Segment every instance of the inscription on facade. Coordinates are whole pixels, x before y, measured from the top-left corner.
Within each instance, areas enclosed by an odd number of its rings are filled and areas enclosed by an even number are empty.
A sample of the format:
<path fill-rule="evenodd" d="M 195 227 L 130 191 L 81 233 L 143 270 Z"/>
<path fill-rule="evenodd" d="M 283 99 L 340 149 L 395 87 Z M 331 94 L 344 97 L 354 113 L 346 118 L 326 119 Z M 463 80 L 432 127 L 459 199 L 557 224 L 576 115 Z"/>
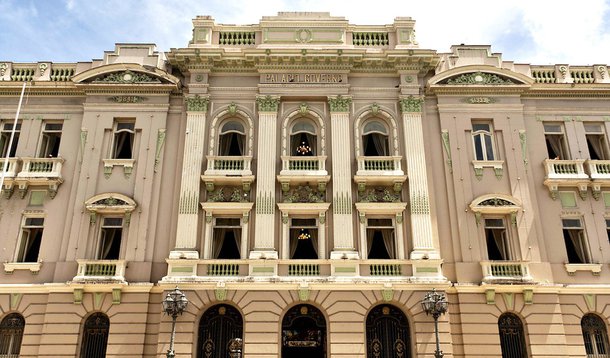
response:
<path fill-rule="evenodd" d="M 262 83 L 293 83 L 297 84 L 308 83 L 340 83 L 344 82 L 345 78 L 343 74 L 314 73 L 307 74 L 307 73 L 279 73 L 275 74 L 266 74 L 262 76 Z"/>

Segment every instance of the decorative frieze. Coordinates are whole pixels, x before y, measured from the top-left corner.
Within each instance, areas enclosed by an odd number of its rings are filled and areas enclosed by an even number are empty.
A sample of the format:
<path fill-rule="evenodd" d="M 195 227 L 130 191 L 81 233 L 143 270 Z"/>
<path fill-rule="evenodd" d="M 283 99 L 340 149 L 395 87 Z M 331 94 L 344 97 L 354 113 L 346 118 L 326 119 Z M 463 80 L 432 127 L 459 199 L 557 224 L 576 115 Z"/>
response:
<path fill-rule="evenodd" d="M 209 98 L 196 95 L 197 96 L 185 98 L 187 99 L 186 100 L 187 111 L 200 112 L 207 112 L 207 110 L 209 102 Z"/>
<path fill-rule="evenodd" d="M 515 84 L 512 80 L 499 76 L 495 74 L 479 72 L 474 72 L 460 75 L 449 79 L 445 81 L 445 84 L 452 85 L 469 85 L 473 84 L 480 85 L 506 85 Z"/>
<path fill-rule="evenodd" d="M 241 188 L 237 187 L 221 187 L 209 193 L 207 197 L 207 201 L 212 202 L 248 202 L 248 193 Z"/>
<path fill-rule="evenodd" d="M 416 214 L 430 214 L 430 206 L 428 197 L 425 195 L 416 195 L 418 196 L 413 195 L 411 198 L 411 213 Z"/>
<path fill-rule="evenodd" d="M 400 202 L 400 192 L 397 192 L 387 187 L 377 187 L 375 188 L 370 188 L 363 191 L 359 192 L 359 202 L 379 202 L 381 203 L 386 202 Z"/>
<path fill-rule="evenodd" d="M 325 197 L 324 193 L 314 189 L 309 186 L 297 186 L 299 187 L 290 188 L 283 193 L 283 203 L 320 203 L 325 201 Z"/>
<path fill-rule="evenodd" d="M 329 97 L 328 100 L 331 112 L 349 112 L 349 108 L 352 101 L 351 97 L 346 97 L 339 95 L 340 96 L 333 97 Z"/>
<path fill-rule="evenodd" d="M 113 73 L 103 76 L 97 78 L 93 80 L 93 83 L 114 83 L 123 84 L 146 83 L 161 83 L 160 80 L 149 75 L 128 70 L 125 71 Z"/>

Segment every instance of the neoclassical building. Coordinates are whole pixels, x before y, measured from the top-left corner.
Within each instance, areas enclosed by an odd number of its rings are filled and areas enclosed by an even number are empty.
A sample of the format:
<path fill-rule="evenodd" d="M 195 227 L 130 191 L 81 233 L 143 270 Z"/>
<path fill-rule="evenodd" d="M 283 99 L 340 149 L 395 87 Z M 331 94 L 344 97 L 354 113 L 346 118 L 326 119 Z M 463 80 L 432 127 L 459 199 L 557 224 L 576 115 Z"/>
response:
<path fill-rule="evenodd" d="M 610 312 L 610 76 L 607 66 L 533 65 L 508 62 L 488 46 L 459 45 L 444 53 L 418 47 L 412 18 L 398 17 L 389 25 L 360 26 L 326 13 L 278 13 L 252 25 L 220 25 L 207 15 L 193 19 L 193 38 L 185 47 L 157 53 L 153 44 L 120 44 L 90 63 L 14 63 L 0 58 L 0 147 L 3 169 L 0 205 L 0 357 L 165 357 L 173 324 L 160 305 L 167 292 L 179 286 L 190 302 L 176 323 L 176 357 L 228 358 L 228 340 L 242 337 L 244 358 L 386 358 L 433 357 L 435 349 L 435 321 L 422 310 L 423 295 L 434 289 L 447 295 L 448 312 L 439 318 L 440 345 L 446 357 L 609 357 L 608 328 Z"/>

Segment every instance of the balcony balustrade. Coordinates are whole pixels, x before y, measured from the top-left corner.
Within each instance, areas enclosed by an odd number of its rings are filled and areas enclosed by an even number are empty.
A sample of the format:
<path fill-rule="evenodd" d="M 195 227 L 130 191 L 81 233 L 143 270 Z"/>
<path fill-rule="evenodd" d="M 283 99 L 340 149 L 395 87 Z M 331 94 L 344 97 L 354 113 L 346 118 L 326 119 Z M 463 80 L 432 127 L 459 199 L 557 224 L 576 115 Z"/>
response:
<path fill-rule="evenodd" d="M 378 184 L 383 185 L 393 185 L 399 189 L 407 177 L 402 168 L 401 162 L 402 158 L 401 156 L 359 156 L 357 159 L 357 171 L 354 180 L 359 186 L 360 189 L 367 185 L 374 185 Z"/>
<path fill-rule="evenodd" d="M 20 178 L 42 178 L 57 179 L 61 178 L 61 171 L 63 162 L 64 162 L 63 158 L 21 158 L 22 162 L 22 169 L 17 176 Z"/>
<path fill-rule="evenodd" d="M 483 274 L 483 282 L 530 282 L 533 280 L 530 274 L 528 263 L 520 261 L 481 261 L 481 265 Z"/>
<path fill-rule="evenodd" d="M 557 196 L 559 187 L 577 187 L 580 195 L 583 199 L 586 198 L 588 186 L 591 182 L 589 175 L 585 171 L 584 165 L 585 161 L 581 159 L 573 160 L 545 159 L 544 164 L 546 175 L 544 183 L 549 189 L 554 200 Z"/>
<path fill-rule="evenodd" d="M 250 188 L 250 184 L 254 181 L 251 168 L 252 156 L 207 156 L 207 168 L 201 178 L 205 183 L 209 191 L 214 191 L 214 184 L 237 185 L 242 185 L 245 191 L 249 192 Z"/>
<path fill-rule="evenodd" d="M 125 260 L 77 260 L 78 264 L 78 269 L 77 276 L 74 277 L 73 281 L 112 281 L 125 282 L 125 274 L 126 264 Z"/>
<path fill-rule="evenodd" d="M 6 197 L 10 197 L 16 184 L 19 189 L 21 197 L 25 197 L 26 192 L 30 186 L 46 186 L 50 197 L 54 198 L 58 187 L 63 181 L 61 172 L 64 158 L 38 158 L 24 157 L 22 158 L 10 158 L 5 178 L 3 189 Z"/>
<path fill-rule="evenodd" d="M 19 164 L 19 159 L 17 158 L 9 158 L 8 161 L 7 169 L 4 175 L 6 180 L 8 178 L 13 178 L 17 176 Z M 0 162 L 0 170 L 4 170 L 4 160 L 3 158 Z"/>

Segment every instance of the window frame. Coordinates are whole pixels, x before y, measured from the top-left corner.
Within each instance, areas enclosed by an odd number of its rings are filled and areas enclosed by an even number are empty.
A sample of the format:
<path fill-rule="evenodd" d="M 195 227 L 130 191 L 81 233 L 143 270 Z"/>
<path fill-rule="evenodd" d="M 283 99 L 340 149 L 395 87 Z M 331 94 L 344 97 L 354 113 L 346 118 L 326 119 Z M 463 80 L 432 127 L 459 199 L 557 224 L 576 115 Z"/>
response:
<path fill-rule="evenodd" d="M 238 260 L 244 257 L 242 253 L 242 232 L 244 224 L 242 221 L 242 217 L 237 215 L 219 215 L 213 217 L 211 241 L 210 245 L 211 249 L 210 255 L 212 256 L 211 258 L 215 260 Z M 239 228 L 239 237 L 235 237 L 237 247 L 239 251 L 239 257 L 231 259 L 227 259 L 215 257 L 214 253 L 216 252 L 217 237 L 216 236 L 216 230 L 222 228 Z M 239 221 L 239 224 L 236 226 L 218 225 L 218 219 L 235 219 Z M 219 254 L 222 249 L 219 250 Z"/>
<path fill-rule="evenodd" d="M 219 124 L 218 128 L 217 145 L 215 150 L 217 154 L 215 155 L 224 157 L 227 156 L 231 156 L 233 155 L 225 154 L 221 153 L 221 145 L 222 137 L 226 135 L 234 134 L 241 135 L 243 138 L 241 152 L 242 150 L 242 154 L 234 157 L 244 157 L 248 155 L 247 150 L 247 146 L 249 138 L 248 136 L 247 129 L 248 127 L 246 123 L 238 117 L 230 117 L 222 120 Z M 228 130 L 227 132 L 223 132 L 223 127 L 231 122 L 235 122 L 241 125 L 243 132 L 240 132 L 236 130 Z"/>
<path fill-rule="evenodd" d="M 564 123 L 558 122 L 543 122 L 543 132 L 545 140 L 545 147 L 547 151 L 546 155 L 548 159 L 569 160 L 571 157 L 567 139 L 567 137 Z M 562 159 L 561 154 L 554 158 L 549 158 L 550 156 L 548 152 L 548 143 L 547 136 L 561 136 L 559 140 L 560 148 L 563 152 L 564 156 Z M 558 126 L 560 130 L 559 132 L 551 131 L 547 131 L 547 126 Z"/>
<path fill-rule="evenodd" d="M 397 224 L 395 216 L 379 215 L 367 215 L 365 219 L 366 221 L 364 224 L 364 232 L 366 233 L 365 242 L 367 244 L 363 249 L 366 253 L 366 259 L 375 260 L 394 260 L 398 259 L 398 247 Z M 386 259 L 382 258 L 370 258 L 369 255 L 370 253 L 368 248 L 369 234 L 369 230 L 389 230 L 390 229 L 392 230 L 393 248 L 393 252 L 388 252 L 389 258 Z M 391 225 L 387 226 L 380 226 L 370 225 L 370 220 L 390 220 Z M 371 239 L 375 239 L 372 236 Z"/>
<path fill-rule="evenodd" d="M 513 231 L 510 224 L 511 220 L 509 216 L 505 215 L 484 215 L 482 218 L 482 223 L 481 228 L 483 232 L 482 238 L 483 237 L 487 255 L 487 260 L 494 261 L 518 261 L 518 255 L 516 254 L 518 250 L 515 249 L 515 244 L 513 236 Z M 507 258 L 498 260 L 489 258 L 488 233 L 487 229 L 492 230 L 503 229 L 504 231 L 503 237 Z M 487 226 L 488 220 L 502 220 L 502 227 L 497 227 Z"/>
<path fill-rule="evenodd" d="M 587 147 L 589 154 L 589 158 L 592 160 L 606 160 L 610 159 L 610 150 L 608 146 L 608 142 L 604 124 L 596 122 L 592 122 L 588 123 L 584 123 L 583 126 Z M 595 159 L 592 158 L 592 154 L 590 148 L 591 146 L 590 141 L 591 137 L 596 137 L 600 142 L 599 144 L 601 152 L 601 158 Z M 587 127 L 592 128 L 590 127 L 596 126 L 600 129 L 597 131 L 590 131 Z M 593 153 L 597 155 L 598 157 L 597 153 Z"/>
<path fill-rule="evenodd" d="M 308 215 L 303 216 L 299 215 L 292 215 L 287 219 L 289 220 L 288 233 L 288 240 L 287 244 L 290 252 L 292 252 L 292 248 L 291 244 L 292 240 L 292 230 L 301 230 L 316 231 L 317 237 L 317 241 L 320 237 L 320 222 L 319 218 L 314 216 Z M 294 220 L 313 220 L 313 225 L 295 225 Z M 319 241 L 317 245 L 313 245 L 312 241 L 312 245 L 316 254 L 317 258 L 309 259 L 307 260 L 316 260 L 320 259 L 319 246 Z M 289 254 L 288 259 L 293 260 L 298 260 L 300 259 L 295 259 Z M 298 236 L 296 240 L 297 247 L 295 250 L 295 255 L 298 247 Z"/>
<path fill-rule="evenodd" d="M 495 132 L 493 124 L 493 120 L 477 119 L 471 120 L 471 133 L 473 149 L 473 156 L 475 161 L 486 162 L 494 162 L 500 160 L 497 148 L 497 145 L 495 136 Z M 478 158 L 477 153 L 477 144 L 476 137 L 480 138 L 481 149 L 482 158 Z M 481 124 L 489 126 L 489 130 L 475 130 L 475 125 L 481 125 Z M 491 146 L 491 158 L 489 158 L 489 154 L 487 146 Z M 491 143 L 486 143 L 486 137 L 489 137 L 489 142 Z"/>
<path fill-rule="evenodd" d="M 359 140 L 361 144 L 362 151 L 361 155 L 364 157 L 367 157 L 365 150 L 365 136 L 377 134 L 378 135 L 385 137 L 386 147 L 387 152 L 386 155 L 382 155 L 372 156 L 373 157 L 389 157 L 393 156 L 392 143 L 391 139 L 393 131 L 389 124 L 383 119 L 379 117 L 373 116 L 374 117 L 367 118 L 360 124 L 359 133 Z M 385 133 L 375 130 L 365 133 L 365 128 L 370 124 L 375 122 L 380 123 L 386 131 Z"/>
<path fill-rule="evenodd" d="M 41 128 L 40 140 L 39 144 L 38 153 L 38 158 L 53 158 L 60 157 L 60 153 L 59 149 L 61 142 L 63 131 L 63 122 L 50 120 L 48 121 L 44 121 Z M 56 136 L 57 143 L 57 153 L 53 154 L 53 150 L 48 149 L 54 147 L 54 145 L 49 145 L 51 136 Z M 47 129 L 47 125 L 59 125 L 61 129 Z"/>
<path fill-rule="evenodd" d="M 94 254 L 95 260 L 107 261 L 108 260 L 120 260 L 124 255 L 123 250 L 124 244 L 126 240 L 126 233 L 128 226 L 124 216 L 107 214 L 99 217 L 99 227 L 97 230 L 97 235 Z M 101 252 L 104 246 L 105 235 L 106 229 L 117 229 L 117 227 L 121 229 L 119 240 L 119 252 L 117 258 L 106 258 L 102 257 Z M 106 225 L 106 219 L 121 219 L 121 226 Z"/>
<path fill-rule="evenodd" d="M 315 143 L 313 146 L 312 143 L 308 143 L 310 147 L 312 152 L 311 156 L 320 156 L 320 144 L 318 139 L 320 130 L 316 122 L 310 118 L 304 117 L 299 117 L 291 122 L 287 137 L 289 152 L 288 156 L 301 156 L 293 151 L 293 137 L 304 133 L 312 135 L 314 137 Z M 304 123 L 310 125 L 313 129 L 313 133 L 305 130 L 300 130 L 295 133 L 294 129 L 299 123 Z"/>
<path fill-rule="evenodd" d="M 583 344 L 587 357 L 607 357 L 610 353 L 610 347 L 607 329 L 607 325 L 604 319 L 593 313 L 586 313 L 581 319 L 581 329 L 583 337 Z M 588 324 L 587 320 L 594 320 L 597 327 Z M 598 351 L 601 345 L 606 352 L 601 353 Z M 589 338 L 589 344 L 587 344 L 587 335 Z M 601 342 L 598 340 L 601 339 Z"/>
<path fill-rule="evenodd" d="M 113 123 L 112 134 L 112 139 L 111 152 L 110 159 L 117 160 L 135 160 L 136 134 L 136 118 L 115 118 Z M 121 153 L 122 149 L 118 150 L 118 137 L 123 133 L 127 133 L 131 138 L 131 149 L 130 147 L 131 156 L 128 158 L 120 158 L 117 152 Z M 120 124 L 133 124 L 133 129 L 123 128 L 119 129 Z"/>
<path fill-rule="evenodd" d="M 12 129 L 14 122 L 4 121 L 0 123 L 0 145 L 1 143 L 0 152 L 0 157 L 6 157 L 8 152 L 9 158 L 14 158 L 16 157 L 19 140 L 22 127 L 22 122 L 21 120 L 17 122 L 15 134 L 11 148 L 9 148 L 9 145 Z"/>
<path fill-rule="evenodd" d="M 44 224 L 45 214 L 24 214 L 21 221 L 19 237 L 18 238 L 13 262 L 20 263 L 29 264 L 36 263 L 40 262 L 40 250 L 44 236 Z M 24 234 L 27 229 L 28 231 L 27 240 L 29 240 L 31 236 L 30 229 L 40 230 L 40 242 L 38 245 L 38 252 L 37 257 L 35 261 L 25 261 L 25 259 L 29 254 L 29 249 L 27 252 L 22 250 L 22 246 L 24 245 Z M 39 225 L 28 225 L 27 222 L 31 219 L 42 219 L 42 223 Z"/>
<path fill-rule="evenodd" d="M 580 217 L 561 217 L 562 225 L 562 234 L 564 241 L 564 247 L 565 245 L 567 259 L 566 264 L 572 264 L 570 265 L 579 264 L 593 264 L 592 255 L 589 244 L 588 240 L 588 236 L 586 232 L 586 227 L 583 222 L 584 218 Z M 568 251 L 567 240 L 572 240 L 572 237 L 566 237 L 566 230 L 579 230 L 578 236 L 579 238 L 579 247 L 574 247 L 575 250 L 579 250 L 583 257 L 579 260 L 585 262 L 570 262 L 570 255 Z M 577 220 L 580 226 L 567 226 L 566 223 L 567 220 Z M 575 252 L 575 255 L 579 257 L 578 252 Z"/>

